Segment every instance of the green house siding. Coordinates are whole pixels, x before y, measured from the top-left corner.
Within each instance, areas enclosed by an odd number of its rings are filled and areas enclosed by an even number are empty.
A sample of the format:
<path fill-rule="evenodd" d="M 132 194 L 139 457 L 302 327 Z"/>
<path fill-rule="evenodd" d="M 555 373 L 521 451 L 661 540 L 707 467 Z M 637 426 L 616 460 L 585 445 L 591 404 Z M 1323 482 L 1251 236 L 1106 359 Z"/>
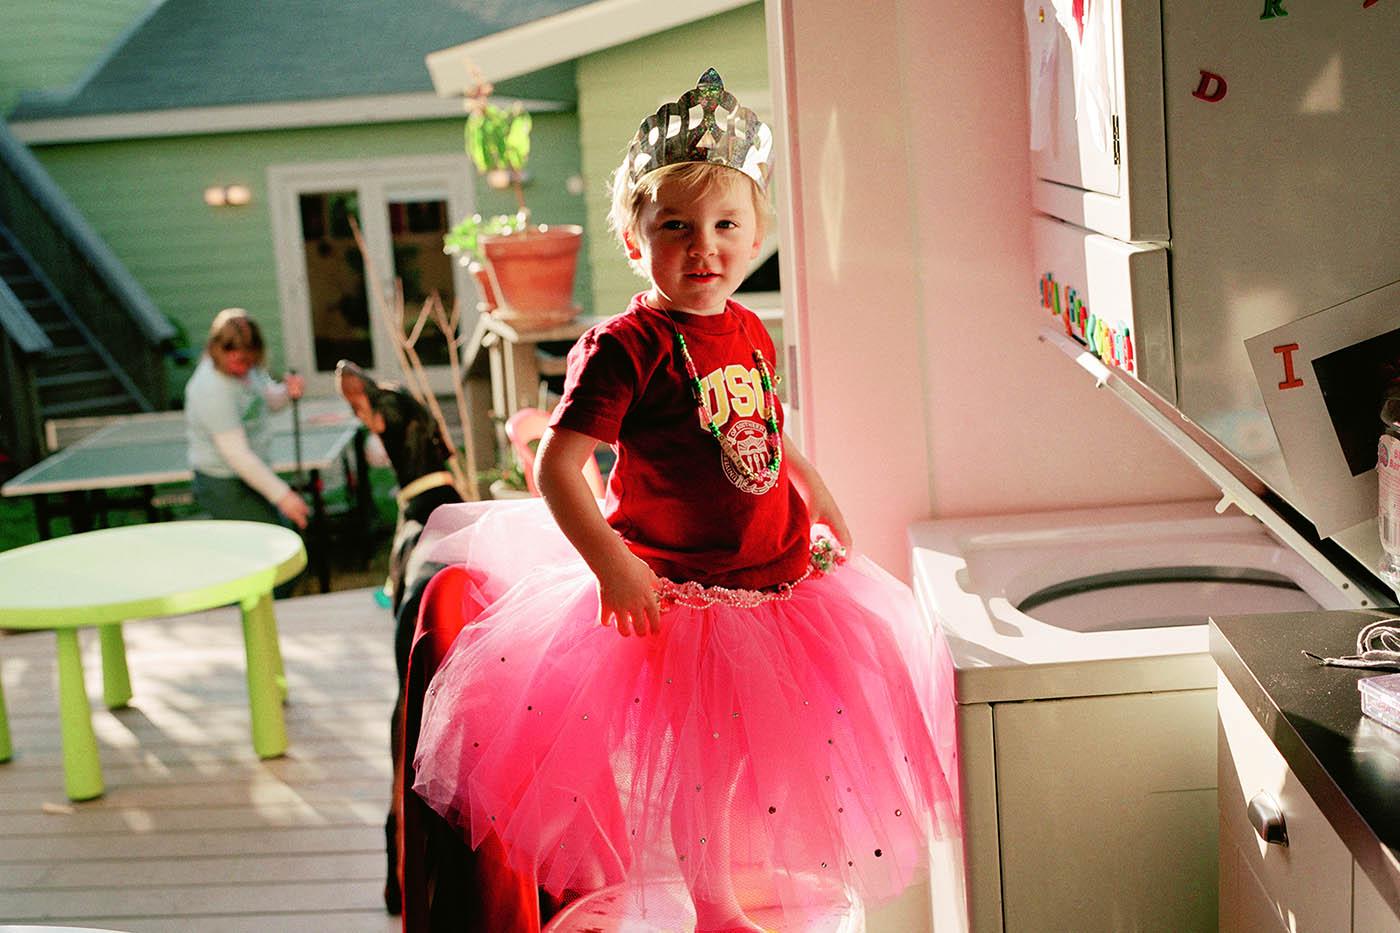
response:
<path fill-rule="evenodd" d="M 619 245 L 606 229 L 609 200 L 608 182 L 641 120 L 667 100 L 672 100 L 691 87 L 708 66 L 717 68 L 728 87 L 740 93 L 768 90 L 767 50 L 763 4 L 757 3 L 698 22 L 669 30 L 582 58 L 577 68 L 583 175 L 585 180 L 589 237 L 586 244 L 593 269 L 593 306 L 601 315 L 622 311 L 630 297 L 643 288 L 643 280 L 632 272 Z"/>
<path fill-rule="evenodd" d="M 4 23 L 4 40 L 0 42 L 0 113 L 8 112 L 21 91 L 66 87 L 81 77 L 119 35 L 153 4 L 150 0 L 0 0 L 0 23 Z"/>
<path fill-rule="evenodd" d="M 267 186 L 269 166 L 462 153 L 462 119 L 403 123 L 190 137 L 176 137 L 35 147 L 35 154 L 152 297 L 159 309 L 186 334 L 190 347 L 198 349 L 214 312 L 225 306 L 247 307 L 263 326 L 269 345 L 269 366 L 281 370 L 281 314 Z M 579 172 L 577 117 L 568 113 L 536 115 L 527 199 L 537 219 L 555 223 L 583 223 L 583 198 L 567 193 L 567 180 Z M 208 185 L 247 184 L 253 193 L 247 207 L 210 208 L 203 203 L 202 192 Z M 484 212 L 515 210 L 512 196 L 478 185 L 478 209 Z M 588 271 L 581 262 L 579 295 L 590 294 Z M 171 373 L 176 397 L 187 373 Z"/>

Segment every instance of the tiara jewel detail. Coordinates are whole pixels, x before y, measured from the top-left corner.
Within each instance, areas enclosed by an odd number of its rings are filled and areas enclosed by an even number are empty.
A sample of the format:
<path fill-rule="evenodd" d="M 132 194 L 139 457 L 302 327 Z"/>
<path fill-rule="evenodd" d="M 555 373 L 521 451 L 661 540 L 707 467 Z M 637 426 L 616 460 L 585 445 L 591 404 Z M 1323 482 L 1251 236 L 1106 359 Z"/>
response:
<path fill-rule="evenodd" d="M 696 87 L 683 94 L 677 101 L 666 103 L 643 121 L 628 148 L 626 168 L 629 187 L 634 188 L 642 176 L 663 166 L 688 162 L 705 162 L 727 166 L 747 175 L 766 191 L 772 165 L 773 136 L 770 128 L 756 117 L 752 110 L 739 104 L 735 95 L 726 90 L 719 73 L 710 67 L 699 79 Z"/>

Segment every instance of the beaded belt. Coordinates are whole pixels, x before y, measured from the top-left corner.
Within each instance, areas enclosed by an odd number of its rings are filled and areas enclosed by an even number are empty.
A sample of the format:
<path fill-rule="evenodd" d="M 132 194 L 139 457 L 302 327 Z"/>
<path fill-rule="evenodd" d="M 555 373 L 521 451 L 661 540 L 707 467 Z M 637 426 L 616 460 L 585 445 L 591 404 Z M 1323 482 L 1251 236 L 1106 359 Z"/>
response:
<path fill-rule="evenodd" d="M 719 586 L 706 586 L 694 581 L 678 582 L 662 579 L 658 588 L 661 611 L 676 607 L 702 609 L 721 604 L 734 608 L 753 608 L 768 602 L 789 601 L 796 586 L 815 574 L 820 577 L 846 561 L 846 549 L 831 539 L 823 537 L 816 540 L 811 547 L 809 564 L 800 577 L 763 590 L 738 589 Z"/>

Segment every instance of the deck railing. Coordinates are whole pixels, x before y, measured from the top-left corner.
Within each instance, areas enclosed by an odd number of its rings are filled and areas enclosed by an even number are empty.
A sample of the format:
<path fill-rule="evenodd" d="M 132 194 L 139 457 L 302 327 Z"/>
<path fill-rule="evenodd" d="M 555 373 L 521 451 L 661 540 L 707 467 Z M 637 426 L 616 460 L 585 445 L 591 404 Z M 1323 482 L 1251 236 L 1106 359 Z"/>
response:
<path fill-rule="evenodd" d="M 0 280 L 0 377 L 10 410 L 10 418 L 0 417 L 0 447 L 11 451 L 17 462 L 13 464 L 0 464 L 0 470 L 16 467 L 33 459 L 38 452 L 34 447 L 42 429 L 35 378 L 35 360 L 37 356 L 52 349 L 52 343 L 7 284 Z"/>

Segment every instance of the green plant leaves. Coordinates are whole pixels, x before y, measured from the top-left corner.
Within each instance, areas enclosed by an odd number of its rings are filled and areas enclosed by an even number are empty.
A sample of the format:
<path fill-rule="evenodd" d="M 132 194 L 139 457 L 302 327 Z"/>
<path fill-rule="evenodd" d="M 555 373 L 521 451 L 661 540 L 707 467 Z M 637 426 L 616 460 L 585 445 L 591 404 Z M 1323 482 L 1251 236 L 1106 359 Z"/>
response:
<path fill-rule="evenodd" d="M 462 254 L 481 260 L 480 240 L 482 236 L 507 234 L 517 232 L 525 226 L 524 218 L 517 214 L 502 214 L 484 218 L 479 214 L 474 214 L 455 225 L 444 237 L 444 252 L 450 254 Z"/>
<path fill-rule="evenodd" d="M 444 252 L 482 260 L 479 237 L 517 232 L 525 227 L 528 215 L 519 180 L 529 159 L 532 118 L 518 101 L 508 110 L 487 102 L 484 97 L 474 100 L 464 129 L 465 151 L 481 175 L 499 171 L 510 172 L 521 212 L 513 215 L 503 214 L 484 219 L 478 214 L 461 221 L 444 236 Z"/>
<path fill-rule="evenodd" d="M 530 137 L 532 126 L 532 117 L 521 109 L 511 121 L 506 131 L 503 149 L 504 158 L 509 162 L 509 167 L 518 172 L 523 170 L 530 153 Z"/>
<path fill-rule="evenodd" d="M 487 103 L 470 114 L 465 125 L 465 150 L 481 174 L 502 169 L 518 172 L 523 171 L 530 153 L 531 117 L 518 103 L 508 111 Z"/>

